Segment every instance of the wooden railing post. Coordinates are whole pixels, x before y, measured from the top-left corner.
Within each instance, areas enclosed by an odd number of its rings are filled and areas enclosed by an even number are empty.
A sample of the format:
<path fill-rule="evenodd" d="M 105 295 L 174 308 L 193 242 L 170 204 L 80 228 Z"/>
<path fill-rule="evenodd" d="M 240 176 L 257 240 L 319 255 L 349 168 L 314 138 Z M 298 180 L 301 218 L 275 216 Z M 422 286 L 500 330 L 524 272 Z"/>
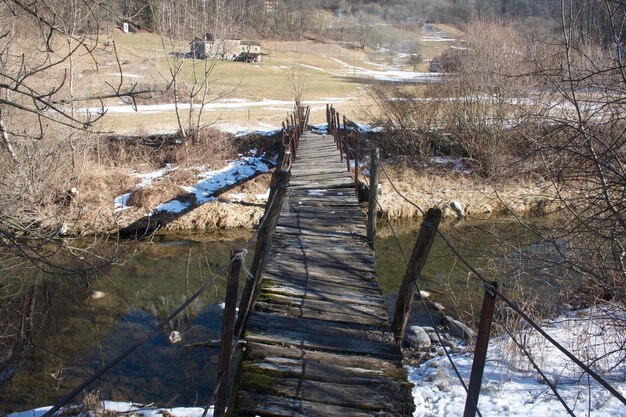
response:
<path fill-rule="evenodd" d="M 230 266 L 225 299 L 224 321 L 220 349 L 218 368 L 218 386 L 216 394 L 216 400 L 214 412 L 214 417 L 224 417 L 228 396 L 228 389 L 229 370 L 231 359 L 237 301 L 239 278 L 242 262 L 242 253 L 233 251 L 230 260 Z"/>
<path fill-rule="evenodd" d="M 335 110 L 335 117 L 333 121 L 333 127 L 335 130 L 335 140 L 337 143 L 337 149 L 340 150 L 341 148 L 341 139 L 339 136 L 339 112 Z M 343 163 L 343 158 L 341 160 Z"/>
<path fill-rule="evenodd" d="M 338 112 L 336 112 L 335 115 L 335 133 L 337 145 L 337 149 L 339 150 L 341 163 L 344 159 L 343 154 L 343 145 L 340 126 L 340 116 Z"/>
<path fill-rule="evenodd" d="M 336 110 L 333 109 L 332 119 L 333 131 L 333 135 L 335 140 L 336 146 L 337 144 L 337 149 L 339 149 L 339 139 L 337 135 L 337 118 L 338 114 Z"/>
<path fill-rule="evenodd" d="M 310 117 L 310 106 L 307 106 L 306 108 L 304 124 L 304 129 L 305 131 L 308 127 L 308 125 Z"/>
<path fill-rule="evenodd" d="M 478 406 L 478 403 L 489 340 L 495 305 L 496 295 L 494 290 L 497 290 L 498 286 L 497 282 L 491 282 L 485 285 L 485 292 L 481 314 L 478 335 L 475 348 L 467 395 L 463 417 L 475 417 Z"/>
<path fill-rule="evenodd" d="M 370 176 L 369 193 L 367 225 L 367 235 L 368 243 L 373 251 L 375 248 L 377 212 L 378 208 L 377 200 L 379 176 L 379 162 L 380 152 L 378 147 L 373 146 L 371 151 L 370 168 Z"/>
<path fill-rule="evenodd" d="M 240 303 L 239 314 L 235 329 L 235 334 L 240 337 L 246 324 L 249 313 L 256 300 L 261 279 L 271 247 L 272 237 L 281 212 L 284 200 L 286 195 L 291 172 L 282 170 L 276 170 L 272 176 L 270 194 L 267 207 L 258 230 L 254 256 L 251 271 L 252 278 L 248 280 L 244 289 Z"/>
<path fill-rule="evenodd" d="M 326 114 L 327 130 L 330 134 L 330 107 L 328 103 L 326 105 Z"/>
<path fill-rule="evenodd" d="M 359 191 L 359 158 L 360 132 L 355 130 L 353 133 L 353 136 L 355 139 L 353 143 L 354 145 L 355 170 L 355 193 L 358 199 Z"/>
<path fill-rule="evenodd" d="M 294 130 L 291 135 L 290 138 L 289 147 L 292 159 L 292 160 L 295 159 L 296 155 L 296 143 L 295 145 L 297 132 L 298 131 Z"/>
<path fill-rule="evenodd" d="M 328 119 L 329 125 L 329 133 L 332 133 L 332 116 L 333 106 L 329 106 L 329 121 Z"/>
<path fill-rule="evenodd" d="M 342 134 L 344 142 L 345 155 L 346 161 L 347 170 L 349 173 L 350 169 L 350 165 L 349 160 L 350 162 L 349 149 L 349 145 L 347 127 L 347 120 L 344 114 L 343 119 L 343 129 Z"/>
<path fill-rule="evenodd" d="M 414 284 L 418 279 L 425 264 L 437 232 L 442 215 L 441 209 L 431 208 L 427 212 L 422 222 L 419 234 L 400 287 L 397 300 L 392 324 L 395 340 L 398 345 L 402 341 L 411 305 L 412 299 L 416 291 L 416 285 Z"/>

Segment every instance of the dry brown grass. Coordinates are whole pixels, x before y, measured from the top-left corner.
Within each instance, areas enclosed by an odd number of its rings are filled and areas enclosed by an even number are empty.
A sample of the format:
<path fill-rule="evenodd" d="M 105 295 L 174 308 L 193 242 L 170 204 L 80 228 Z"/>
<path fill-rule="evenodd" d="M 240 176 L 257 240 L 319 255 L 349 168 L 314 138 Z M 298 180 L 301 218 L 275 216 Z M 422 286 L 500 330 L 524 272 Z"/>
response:
<path fill-rule="evenodd" d="M 123 193 L 127 190 L 134 186 L 136 180 L 129 175 L 129 170 L 125 168 L 104 166 L 88 160 L 82 174 L 78 179 L 77 187 L 79 191 L 79 195 L 76 203 L 92 207 L 111 205 L 114 197 Z"/>
<path fill-rule="evenodd" d="M 444 168 L 422 165 L 412 165 L 404 163 L 393 164 L 389 162 L 384 167 L 396 188 L 405 196 L 425 211 L 431 207 L 438 207 L 443 210 L 444 216 L 451 217 L 457 216 L 450 206 L 453 201 L 460 202 L 467 216 L 482 217 L 513 212 L 520 214 L 527 214 L 534 212 L 545 214 L 558 211 L 561 207 L 556 198 L 556 193 L 550 184 L 544 184 L 524 178 L 512 180 L 497 185 L 497 192 L 494 184 L 476 176 L 453 172 Z M 397 194 L 383 173 L 381 173 L 381 187 L 380 203 L 383 208 L 383 215 L 393 218 L 408 218 L 421 216 L 420 211 Z"/>
<path fill-rule="evenodd" d="M 270 186 L 271 173 L 263 173 L 252 179 L 241 184 L 225 193 L 226 197 L 232 193 L 239 194 L 243 194 L 253 196 L 259 194 L 264 194 Z"/>

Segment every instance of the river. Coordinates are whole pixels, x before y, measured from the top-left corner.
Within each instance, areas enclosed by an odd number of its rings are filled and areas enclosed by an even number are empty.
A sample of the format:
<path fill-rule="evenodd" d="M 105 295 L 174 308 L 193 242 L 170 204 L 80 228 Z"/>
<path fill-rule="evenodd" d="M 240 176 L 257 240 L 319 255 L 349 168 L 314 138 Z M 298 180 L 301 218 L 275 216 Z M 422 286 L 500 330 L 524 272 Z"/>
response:
<path fill-rule="evenodd" d="M 120 353 L 168 314 L 226 263 L 232 250 L 240 248 L 251 235 L 250 231 L 158 235 L 151 243 L 122 243 L 122 248 L 128 252 L 139 250 L 134 256 L 122 264 L 111 266 L 98 278 L 56 279 L 49 282 L 47 291 L 54 291 L 54 299 L 33 339 L 34 343 L 10 383 L 0 389 L 6 411 L 20 411 L 54 403 L 106 362 Z M 205 405 L 213 390 L 216 373 L 218 347 L 194 347 L 190 345 L 220 338 L 226 277 L 222 272 L 208 290 L 164 329 L 112 370 L 90 390 L 104 399 L 173 405 Z M 471 322 L 476 318 L 481 301 L 482 287 L 454 257 L 441 239 L 437 237 L 420 281 L 421 289 L 432 293 L 431 300 L 443 304 L 447 313 Z M 504 253 L 507 259 L 516 259 L 515 254 L 532 247 L 532 235 L 509 220 L 486 221 L 444 225 L 443 230 L 470 261 L 484 270 L 486 274 L 494 273 Z M 377 268 L 384 298 L 392 309 L 404 270 L 404 261 L 388 224 L 380 224 L 376 255 Z M 394 225 L 400 245 L 409 258 L 420 225 L 415 221 L 402 221 Z M 547 279 L 525 278 L 520 274 L 522 287 L 542 286 Z M 173 330 L 182 335 L 182 342 L 172 344 L 168 337 Z M 102 298 L 92 299 L 93 291 L 105 292 Z M 500 236 L 506 236 L 506 245 L 500 241 Z"/>

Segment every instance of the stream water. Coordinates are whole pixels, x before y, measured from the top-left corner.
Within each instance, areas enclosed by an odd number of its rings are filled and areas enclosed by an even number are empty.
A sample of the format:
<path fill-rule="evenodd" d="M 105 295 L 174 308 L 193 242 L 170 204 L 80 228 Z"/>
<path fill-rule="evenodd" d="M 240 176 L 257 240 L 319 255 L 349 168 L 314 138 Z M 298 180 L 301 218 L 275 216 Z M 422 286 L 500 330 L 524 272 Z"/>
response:
<path fill-rule="evenodd" d="M 240 231 L 232 235 L 161 235 L 150 243 L 139 243 L 139 252 L 124 264 L 108 268 L 105 275 L 95 279 L 56 280 L 45 290 L 54 292 L 54 301 L 34 338 L 35 347 L 30 349 L 11 382 L 0 389 L 6 411 L 19 411 L 54 403 L 106 362 L 123 351 L 175 308 L 228 260 L 231 250 L 240 248 L 250 233 Z M 203 405 L 211 395 L 216 374 L 218 347 L 194 347 L 190 345 L 220 338 L 226 275 L 221 274 L 204 294 L 193 303 L 161 332 L 109 372 L 91 391 L 96 391 L 104 399 L 173 405 Z M 432 299 L 444 305 L 450 312 L 471 317 L 481 299 L 482 287 L 470 278 L 441 240 L 437 238 L 420 281 L 422 289 L 432 292 Z M 473 263 L 485 267 L 504 250 L 512 257 L 518 249 L 511 247 L 503 248 L 496 237 L 504 235 L 522 249 L 531 247 L 531 236 L 508 221 L 490 221 L 444 226 L 445 232 Z M 388 226 L 382 223 L 376 250 L 377 267 L 381 286 L 388 305 L 392 309 L 404 270 L 404 261 Z M 420 225 L 414 221 L 394 224 L 403 252 L 409 257 Z M 171 344 L 167 336 L 174 330 L 182 334 L 182 342 Z M 90 295 L 93 290 L 105 292 L 104 298 L 92 299 Z M 129 250 L 137 249 L 134 244 L 122 244 Z"/>

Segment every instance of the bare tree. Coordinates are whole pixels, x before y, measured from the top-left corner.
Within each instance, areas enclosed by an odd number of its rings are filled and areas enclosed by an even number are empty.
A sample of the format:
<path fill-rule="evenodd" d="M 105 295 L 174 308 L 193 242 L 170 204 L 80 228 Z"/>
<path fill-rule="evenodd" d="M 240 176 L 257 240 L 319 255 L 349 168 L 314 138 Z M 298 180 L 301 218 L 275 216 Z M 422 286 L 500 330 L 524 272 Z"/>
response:
<path fill-rule="evenodd" d="M 623 5 L 609 0 L 590 3 L 562 0 L 561 33 L 557 43 L 540 44 L 534 56 L 535 73 L 540 75 L 545 86 L 542 111 L 531 113 L 537 125 L 542 126 L 541 135 L 524 138 L 528 155 L 560 192 L 559 201 L 564 208 L 565 222 L 539 234 L 551 244 L 561 263 L 567 266 L 567 276 L 576 281 L 581 291 L 576 293 L 583 304 L 594 302 L 596 298 L 624 303 L 625 299 L 626 270 L 624 263 L 626 240 L 626 125 L 623 119 L 626 109 L 626 76 L 623 53 L 619 48 L 624 43 L 626 16 Z"/>
<path fill-rule="evenodd" d="M 0 133 L 2 137 L 0 148 L 0 271 L 0 309 L 2 318 L 0 344 L 0 373 L 10 378 L 12 366 L 26 347 L 32 325 L 32 312 L 35 307 L 37 274 L 71 275 L 91 273 L 114 258 L 93 252 L 93 246 L 99 239 L 77 242 L 65 235 L 68 223 L 82 215 L 80 208 L 76 203 L 81 166 L 77 159 L 82 153 L 77 149 L 78 137 L 86 138 L 97 129 L 97 123 L 106 113 L 104 109 L 107 101 L 113 99 L 133 104 L 140 93 L 135 84 L 128 84 L 121 74 L 115 83 L 103 83 L 92 91 L 77 84 L 77 64 L 99 70 L 103 45 L 99 38 L 99 24 L 103 13 L 114 12 L 98 1 L 48 2 L 25 2 L 16 0 L 1 2 L 0 7 Z M 122 65 L 115 52 L 113 58 L 123 75 Z M 100 107 L 99 111 L 91 112 L 80 107 Z"/>

